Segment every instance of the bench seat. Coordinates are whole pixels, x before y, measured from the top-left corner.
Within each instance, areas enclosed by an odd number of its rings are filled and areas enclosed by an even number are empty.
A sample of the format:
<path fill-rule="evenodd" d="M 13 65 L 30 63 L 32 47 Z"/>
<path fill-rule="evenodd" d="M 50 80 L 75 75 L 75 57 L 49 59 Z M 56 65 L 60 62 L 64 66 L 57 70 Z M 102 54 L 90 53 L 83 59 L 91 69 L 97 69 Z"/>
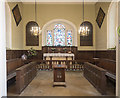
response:
<path fill-rule="evenodd" d="M 101 94 L 105 95 L 106 93 L 106 78 L 105 73 L 106 75 L 106 70 L 104 70 L 104 69 L 97 66 L 91 63 L 85 62 L 84 65 L 84 77 L 98 90 Z"/>
<path fill-rule="evenodd" d="M 13 72 L 7 75 L 7 81 L 15 77 L 16 77 L 16 72 Z"/>
<path fill-rule="evenodd" d="M 106 72 L 106 76 L 113 80 L 115 83 L 116 79 L 116 75 L 112 74 L 113 73 Z"/>

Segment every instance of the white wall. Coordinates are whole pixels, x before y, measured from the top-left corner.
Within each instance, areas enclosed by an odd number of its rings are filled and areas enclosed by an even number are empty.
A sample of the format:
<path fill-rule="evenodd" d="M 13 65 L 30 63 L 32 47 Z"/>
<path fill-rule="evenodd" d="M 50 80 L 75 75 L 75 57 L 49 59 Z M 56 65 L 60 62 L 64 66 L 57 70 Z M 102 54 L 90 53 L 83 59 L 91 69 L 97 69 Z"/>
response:
<path fill-rule="evenodd" d="M 0 98 L 3 96 L 6 96 L 7 94 L 7 89 L 6 82 L 7 84 L 6 80 L 7 82 L 6 77 L 6 43 L 5 45 L 6 41 L 6 30 L 5 26 L 6 28 L 5 21 L 5 2 L 2 2 L 5 0 L 1 0 L 3 1 L 0 1 Z"/>
<path fill-rule="evenodd" d="M 5 3 L 6 9 L 6 48 L 8 49 L 12 49 L 12 28 L 11 15 L 11 11 L 9 6 L 7 2 Z"/>
<path fill-rule="evenodd" d="M 114 48 L 116 45 L 116 35 L 117 21 L 117 3 L 115 2 L 111 2 L 111 3 L 108 10 L 107 19 L 107 48 L 109 49 L 110 48 Z"/>

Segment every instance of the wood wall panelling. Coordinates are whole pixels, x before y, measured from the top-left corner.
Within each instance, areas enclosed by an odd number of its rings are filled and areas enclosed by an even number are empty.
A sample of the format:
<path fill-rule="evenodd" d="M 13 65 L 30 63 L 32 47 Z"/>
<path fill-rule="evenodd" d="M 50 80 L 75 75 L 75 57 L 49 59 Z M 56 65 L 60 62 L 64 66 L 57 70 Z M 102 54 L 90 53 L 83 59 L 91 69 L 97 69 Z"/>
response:
<path fill-rule="evenodd" d="M 78 51 L 76 55 L 76 59 L 79 60 L 81 59 L 90 60 L 95 57 L 95 51 Z"/>
<path fill-rule="evenodd" d="M 104 50 L 102 51 L 96 51 L 96 53 L 95 53 L 97 58 L 103 58 L 112 60 L 116 60 L 116 50 Z"/>
<path fill-rule="evenodd" d="M 22 55 L 25 54 L 27 55 L 27 50 L 7 50 L 6 53 L 6 59 L 8 60 L 17 58 L 21 58 Z M 41 61 L 42 57 L 42 51 L 41 50 L 37 50 L 37 56 L 34 58 L 39 58 Z"/>
<path fill-rule="evenodd" d="M 116 51 L 114 50 L 102 50 L 104 51 L 98 50 L 100 51 L 96 50 L 98 51 L 77 51 L 76 58 L 76 59 L 80 60 L 78 59 L 86 59 L 91 60 L 93 58 L 101 58 L 105 59 L 116 60 Z"/>
<path fill-rule="evenodd" d="M 75 59 L 79 60 L 84 59 L 88 60 L 86 59 L 90 60 L 95 57 L 98 58 L 103 58 L 112 60 L 116 60 L 116 51 L 114 50 L 110 50 L 96 51 L 77 51 L 77 47 L 75 47 L 71 50 L 73 51 L 75 55 Z M 7 60 L 11 59 L 20 58 L 23 54 L 27 54 L 27 50 L 7 50 L 6 53 L 6 58 Z M 37 54 L 36 58 L 41 59 L 42 61 L 43 53 L 47 53 L 48 52 L 47 48 L 43 47 L 42 48 L 42 52 L 41 50 L 37 50 Z M 69 47 L 68 50 L 69 52 Z"/>

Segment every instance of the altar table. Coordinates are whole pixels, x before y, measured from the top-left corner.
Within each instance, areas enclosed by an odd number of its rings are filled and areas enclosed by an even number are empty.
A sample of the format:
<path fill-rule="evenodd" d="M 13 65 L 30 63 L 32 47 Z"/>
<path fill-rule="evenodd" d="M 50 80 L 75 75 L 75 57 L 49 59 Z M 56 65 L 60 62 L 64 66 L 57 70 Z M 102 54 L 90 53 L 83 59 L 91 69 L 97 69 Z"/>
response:
<path fill-rule="evenodd" d="M 74 60 L 74 54 L 72 53 L 44 53 L 43 55 L 43 59 L 46 60 Z"/>

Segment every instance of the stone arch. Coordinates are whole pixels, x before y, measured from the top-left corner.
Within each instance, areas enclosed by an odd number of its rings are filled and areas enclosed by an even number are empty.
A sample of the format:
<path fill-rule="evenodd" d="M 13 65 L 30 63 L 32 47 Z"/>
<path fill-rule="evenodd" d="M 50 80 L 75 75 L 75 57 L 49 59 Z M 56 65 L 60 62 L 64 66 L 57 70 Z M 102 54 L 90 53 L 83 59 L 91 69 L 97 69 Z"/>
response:
<path fill-rule="evenodd" d="M 55 19 L 53 20 L 52 20 L 48 22 L 43 26 L 42 31 L 42 46 L 45 46 L 46 45 L 46 41 L 45 38 L 46 40 L 46 35 L 45 31 L 47 27 L 51 24 L 56 23 L 65 23 L 69 25 L 73 28 L 74 31 L 72 32 L 74 32 L 73 39 L 74 37 L 73 41 L 74 39 L 73 46 L 77 46 L 77 29 L 75 25 L 71 22 L 67 20 L 63 19 Z"/>

